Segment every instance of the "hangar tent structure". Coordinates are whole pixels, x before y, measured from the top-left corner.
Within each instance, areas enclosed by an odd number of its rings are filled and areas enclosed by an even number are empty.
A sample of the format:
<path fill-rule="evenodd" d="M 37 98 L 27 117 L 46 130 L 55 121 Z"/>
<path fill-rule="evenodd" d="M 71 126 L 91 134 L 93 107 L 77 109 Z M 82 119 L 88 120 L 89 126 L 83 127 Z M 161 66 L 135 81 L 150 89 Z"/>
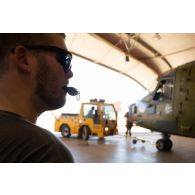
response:
<path fill-rule="evenodd" d="M 156 85 L 158 76 L 159 76 L 172 69 L 176 68 L 176 67 L 195 60 L 195 33 L 66 33 L 66 44 L 69 51 L 78 56 L 115 71 L 134 80 L 145 89 L 149 91 L 153 90 Z"/>

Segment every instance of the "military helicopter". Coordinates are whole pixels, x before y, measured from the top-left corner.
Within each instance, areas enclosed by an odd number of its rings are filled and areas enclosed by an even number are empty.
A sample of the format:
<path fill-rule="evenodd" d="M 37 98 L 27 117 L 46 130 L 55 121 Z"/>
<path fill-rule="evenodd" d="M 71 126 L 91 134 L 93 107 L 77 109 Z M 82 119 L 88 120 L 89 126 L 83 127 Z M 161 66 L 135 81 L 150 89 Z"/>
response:
<path fill-rule="evenodd" d="M 158 83 L 154 91 L 153 91 L 136 103 L 129 106 L 129 113 L 136 125 L 155 131 L 162 133 L 162 138 L 156 141 L 156 146 L 159 151 L 167 151 L 171 150 L 173 144 L 170 138 L 170 134 L 191 137 L 195 137 L 195 61 L 194 61 L 178 67 L 167 72 L 158 78 Z"/>

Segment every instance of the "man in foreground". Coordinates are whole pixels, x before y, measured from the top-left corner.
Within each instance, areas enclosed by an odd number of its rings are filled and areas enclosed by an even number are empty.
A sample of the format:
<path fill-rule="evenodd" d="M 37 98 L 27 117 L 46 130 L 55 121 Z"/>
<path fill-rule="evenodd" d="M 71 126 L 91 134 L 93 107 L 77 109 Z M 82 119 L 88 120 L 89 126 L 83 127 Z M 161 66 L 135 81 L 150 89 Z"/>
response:
<path fill-rule="evenodd" d="M 48 131 L 35 125 L 38 116 L 45 111 L 60 108 L 66 103 L 66 88 L 73 74 L 71 70 L 71 62 L 72 56 L 70 52 L 68 52 L 64 41 L 65 35 L 56 33 L 46 34 L 32 33 L 16 34 L 0 34 L 0 162 L 65 162 L 69 163 L 74 162 L 72 155 L 66 146 L 51 133 Z"/>

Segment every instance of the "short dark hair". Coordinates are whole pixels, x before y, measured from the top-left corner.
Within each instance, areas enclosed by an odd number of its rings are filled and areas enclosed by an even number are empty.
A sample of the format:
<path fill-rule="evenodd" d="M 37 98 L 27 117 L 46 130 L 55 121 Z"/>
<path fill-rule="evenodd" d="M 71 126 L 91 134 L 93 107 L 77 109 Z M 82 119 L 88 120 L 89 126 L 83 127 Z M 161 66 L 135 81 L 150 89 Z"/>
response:
<path fill-rule="evenodd" d="M 53 36 L 50 35 L 59 34 L 65 38 L 65 34 L 63 33 L 0 33 L 0 73 L 5 67 L 4 60 L 6 56 L 6 55 L 10 53 L 12 48 L 13 48 L 17 45 L 49 45 L 47 44 L 52 45 L 53 41 Z"/>

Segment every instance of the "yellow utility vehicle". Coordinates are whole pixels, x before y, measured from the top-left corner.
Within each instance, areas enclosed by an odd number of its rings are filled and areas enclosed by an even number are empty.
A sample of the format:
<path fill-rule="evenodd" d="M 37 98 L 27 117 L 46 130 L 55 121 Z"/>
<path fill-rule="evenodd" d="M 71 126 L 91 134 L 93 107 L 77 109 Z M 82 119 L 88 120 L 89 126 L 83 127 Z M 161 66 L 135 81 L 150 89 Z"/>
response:
<path fill-rule="evenodd" d="M 55 125 L 55 131 L 57 132 L 61 132 L 62 136 L 65 137 L 69 137 L 73 134 L 77 134 L 78 138 L 82 138 L 84 140 L 88 140 L 89 136 L 91 135 L 95 135 L 99 137 L 99 138 L 103 138 L 105 136 L 118 134 L 117 125 L 117 113 L 115 109 L 113 104 L 105 103 L 105 100 L 100 99 L 99 101 L 96 99 L 91 99 L 90 102 L 81 104 L 80 113 L 78 114 L 62 113 L 60 117 L 56 118 Z"/>

